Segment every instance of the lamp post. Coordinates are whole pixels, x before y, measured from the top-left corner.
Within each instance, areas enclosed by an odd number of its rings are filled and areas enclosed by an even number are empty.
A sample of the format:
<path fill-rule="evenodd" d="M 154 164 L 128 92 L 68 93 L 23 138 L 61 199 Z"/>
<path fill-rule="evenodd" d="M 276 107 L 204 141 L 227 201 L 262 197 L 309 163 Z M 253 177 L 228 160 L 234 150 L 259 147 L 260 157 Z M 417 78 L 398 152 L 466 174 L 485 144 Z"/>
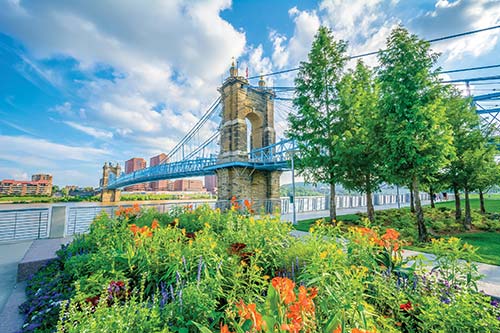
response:
<path fill-rule="evenodd" d="M 399 189 L 399 185 L 397 185 L 397 201 L 398 209 L 400 209 L 400 200 Z"/>
<path fill-rule="evenodd" d="M 291 157 L 292 177 L 292 198 L 291 202 L 293 205 L 293 213 L 292 222 L 295 226 L 297 224 L 295 202 L 295 179 L 294 160 L 294 151 L 291 151 Z"/>

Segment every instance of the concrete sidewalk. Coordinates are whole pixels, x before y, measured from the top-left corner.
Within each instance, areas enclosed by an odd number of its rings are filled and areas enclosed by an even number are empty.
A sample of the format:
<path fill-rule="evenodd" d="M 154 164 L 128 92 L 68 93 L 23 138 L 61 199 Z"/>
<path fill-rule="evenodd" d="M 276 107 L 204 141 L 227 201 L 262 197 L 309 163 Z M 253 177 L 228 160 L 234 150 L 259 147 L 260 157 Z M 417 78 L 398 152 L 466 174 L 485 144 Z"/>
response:
<path fill-rule="evenodd" d="M 23 323 L 23 317 L 19 312 L 18 308 L 26 299 L 25 292 L 26 282 L 21 282 L 26 279 L 33 273 L 56 256 L 56 251 L 60 249 L 62 244 L 66 244 L 72 240 L 72 237 L 65 238 L 43 239 L 13 243 L 4 243 L 0 244 L 0 333 L 7 333 L 17 332 L 21 327 Z"/>

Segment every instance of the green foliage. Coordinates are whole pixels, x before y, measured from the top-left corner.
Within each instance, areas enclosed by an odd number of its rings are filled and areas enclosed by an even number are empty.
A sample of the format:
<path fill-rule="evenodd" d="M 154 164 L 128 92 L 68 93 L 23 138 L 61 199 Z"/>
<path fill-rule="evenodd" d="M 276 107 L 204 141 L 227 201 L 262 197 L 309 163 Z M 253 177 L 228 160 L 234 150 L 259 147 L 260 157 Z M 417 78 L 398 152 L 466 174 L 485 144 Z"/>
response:
<path fill-rule="evenodd" d="M 322 182 L 332 185 L 332 198 L 335 194 L 333 186 L 339 177 L 335 155 L 340 140 L 338 122 L 338 86 L 347 58 L 345 52 L 348 45 L 342 41 L 335 41 L 331 31 L 325 27 L 320 27 L 313 42 L 311 50 L 308 56 L 308 61 L 301 62 L 301 67 L 295 79 L 296 93 L 294 104 L 297 108 L 297 114 L 290 114 L 289 118 L 290 128 L 287 135 L 296 141 L 300 152 L 296 157 L 297 170 L 304 176 L 306 180 L 313 183 Z M 331 218 L 335 218 L 335 205 L 331 205 Z"/>
<path fill-rule="evenodd" d="M 446 241 L 434 242 L 434 250 L 438 255 L 437 279 L 420 264 L 409 265 L 401 256 L 399 234 L 387 225 L 370 227 L 367 219 L 355 220 L 363 226 L 352 227 L 339 223 L 335 226 L 318 222 L 313 226 L 310 236 L 298 240 L 290 236 L 291 225 L 280 221 L 279 216 L 252 216 L 240 214 L 234 207 L 225 213 L 205 207 L 194 209 L 183 207 L 164 214 L 132 208 L 120 210 L 115 218 L 101 214 L 91 226 L 89 235 L 77 236 L 73 242 L 59 251 L 59 259 L 39 272 L 29 284 L 29 302 L 23 307 L 28 316 L 24 332 L 88 332 L 199 332 L 217 332 L 223 324 L 225 332 L 272 332 L 262 324 L 281 329 L 294 323 L 288 315 L 308 319 L 298 331 L 330 332 L 340 327 L 346 332 L 356 329 L 381 332 L 433 332 L 447 314 L 439 309 L 446 304 L 457 318 L 462 315 L 468 319 L 453 327 L 464 327 L 470 332 L 485 327 L 498 328 L 498 309 L 488 304 L 488 299 L 475 295 L 472 287 L 478 276 L 474 266 L 457 260 L 466 252 L 474 255 L 474 248 Z M 286 301 L 281 291 L 277 293 L 275 277 L 280 277 L 292 289 L 300 285 L 293 299 Z M 443 299 L 444 282 L 459 287 L 451 291 L 449 299 Z M 410 301 L 414 304 L 415 312 L 403 312 L 399 307 Z M 459 304 L 469 311 L 474 302 L 484 310 L 462 313 Z M 424 312 L 434 314 L 425 318 Z"/>
<path fill-rule="evenodd" d="M 380 119 L 384 120 L 381 144 L 382 157 L 385 162 L 386 172 L 389 180 L 397 184 L 410 184 L 416 198 L 415 204 L 419 237 L 423 241 L 427 240 L 422 209 L 418 199 L 419 183 L 433 175 L 446 165 L 448 156 L 452 153 L 450 130 L 446 122 L 445 108 L 437 71 L 433 69 L 438 56 L 430 50 L 429 43 L 419 39 L 416 35 L 412 35 L 401 26 L 392 31 L 387 43 L 387 49 L 379 54 L 379 77 L 381 94 L 380 105 Z"/>

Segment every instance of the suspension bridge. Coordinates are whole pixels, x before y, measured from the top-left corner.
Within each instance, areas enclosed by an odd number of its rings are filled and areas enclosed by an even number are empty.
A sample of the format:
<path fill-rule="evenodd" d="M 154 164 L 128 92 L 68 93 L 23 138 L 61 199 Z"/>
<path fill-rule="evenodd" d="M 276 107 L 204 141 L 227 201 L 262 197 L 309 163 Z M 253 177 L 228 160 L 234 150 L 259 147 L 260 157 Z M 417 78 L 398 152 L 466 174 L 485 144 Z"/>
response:
<path fill-rule="evenodd" d="M 229 200 L 233 196 L 279 203 L 279 178 L 282 172 L 290 169 L 290 158 L 296 151 L 296 144 L 286 136 L 288 114 L 295 112 L 293 102 L 294 87 L 284 86 L 267 86 L 263 78 L 278 75 L 290 75 L 296 68 L 250 77 L 238 76 L 238 69 L 233 63 L 228 77 L 219 89 L 220 97 L 215 100 L 199 120 L 169 153 L 167 162 L 127 174 L 121 173 L 121 166 L 105 163 L 103 168 L 102 201 L 119 201 L 121 188 L 135 184 L 160 180 L 209 175 L 216 174 L 218 178 L 218 196 L 221 201 Z M 445 80 L 441 83 L 456 85 L 470 95 L 484 126 L 494 129 L 494 136 L 500 136 L 500 75 L 489 75 Z M 475 71 L 491 71 L 500 68 L 500 64 L 441 71 L 441 74 L 461 73 Z M 429 41 L 435 42 L 492 29 L 492 27 L 471 32 L 444 37 Z M 372 56 L 383 50 L 350 57 L 354 59 L 363 56 Z M 255 79 L 259 79 L 257 86 L 250 83 Z M 273 209 L 272 203 L 269 209 Z"/>

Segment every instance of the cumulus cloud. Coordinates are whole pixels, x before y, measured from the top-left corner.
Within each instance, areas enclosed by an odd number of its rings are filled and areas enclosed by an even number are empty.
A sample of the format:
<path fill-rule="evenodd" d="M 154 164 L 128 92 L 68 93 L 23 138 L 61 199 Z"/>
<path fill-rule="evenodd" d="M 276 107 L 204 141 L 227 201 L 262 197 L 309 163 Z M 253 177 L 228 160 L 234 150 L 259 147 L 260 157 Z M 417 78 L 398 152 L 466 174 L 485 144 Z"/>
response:
<path fill-rule="evenodd" d="M 272 56 L 273 62 L 277 68 L 283 68 L 286 66 L 296 66 L 300 61 L 305 60 L 310 49 L 314 37 L 320 25 L 320 20 L 316 12 L 317 11 L 300 11 L 297 7 L 293 7 L 288 12 L 295 25 L 293 34 L 289 39 L 276 31 L 271 31 L 269 38 L 273 42 L 274 50 Z"/>
<path fill-rule="evenodd" d="M 163 133 L 182 136 L 195 123 L 218 94 L 216 90 L 220 77 L 228 67 L 233 56 L 237 57 L 244 53 L 246 41 L 244 33 L 236 30 L 219 16 L 221 11 L 230 7 L 230 0 L 218 0 L 198 2 L 184 0 L 154 1 L 145 5 L 136 1 L 107 0 L 96 2 L 71 2 L 60 0 L 25 2 L 4 0 L 0 14 L 0 30 L 22 41 L 36 60 L 56 58 L 61 56 L 75 59 L 81 72 L 85 73 L 90 78 L 79 82 L 78 97 L 86 101 L 84 107 L 73 109 L 71 100 L 53 109 L 64 118 L 76 119 L 84 115 L 94 122 L 98 122 L 122 134 L 116 138 L 126 140 L 128 135 L 159 135 Z M 104 78 L 93 75 L 103 64 L 112 70 L 113 79 Z M 164 110 L 156 111 L 156 105 L 164 105 Z M 148 146 L 150 141 L 144 141 L 143 145 Z"/>
<path fill-rule="evenodd" d="M 415 31 L 428 38 L 434 38 L 488 27 L 500 24 L 500 2 L 496 0 L 458 0 L 454 1 L 440 0 L 436 2 L 434 9 L 425 13 L 410 23 L 410 27 Z M 433 44 L 433 48 L 442 53 L 446 63 L 466 58 L 470 56 L 477 57 L 486 54 L 494 49 L 499 40 L 498 30 L 494 30 L 470 36 Z"/>

